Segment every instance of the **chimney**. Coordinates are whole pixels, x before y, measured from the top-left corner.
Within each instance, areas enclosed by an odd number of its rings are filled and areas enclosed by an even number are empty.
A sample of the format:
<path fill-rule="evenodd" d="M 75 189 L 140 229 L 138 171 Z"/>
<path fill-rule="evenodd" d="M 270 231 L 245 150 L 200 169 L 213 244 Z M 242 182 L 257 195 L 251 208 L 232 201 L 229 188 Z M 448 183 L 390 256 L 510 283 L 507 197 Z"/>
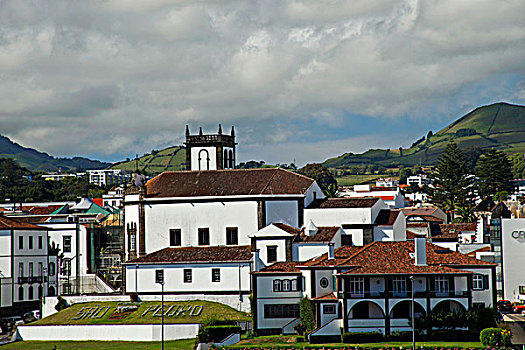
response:
<path fill-rule="evenodd" d="M 305 235 L 309 236 L 313 236 L 317 233 L 318 229 L 317 228 L 311 219 L 310 221 L 307 226 L 306 226 L 304 231 Z"/>
<path fill-rule="evenodd" d="M 414 258 L 416 267 L 417 266 L 425 266 L 427 265 L 426 256 L 426 238 L 422 237 L 415 237 L 414 240 L 415 250 L 415 254 Z"/>
<path fill-rule="evenodd" d="M 259 271 L 264 267 L 264 263 L 261 261 L 260 256 L 260 251 L 259 249 L 255 249 L 253 252 L 253 267 L 255 272 Z"/>
<path fill-rule="evenodd" d="M 332 260 L 335 259 L 335 252 L 334 243 L 329 243 L 328 246 L 328 259 Z"/>
<path fill-rule="evenodd" d="M 222 128 L 221 124 L 219 124 L 218 133 L 220 135 L 222 135 Z"/>

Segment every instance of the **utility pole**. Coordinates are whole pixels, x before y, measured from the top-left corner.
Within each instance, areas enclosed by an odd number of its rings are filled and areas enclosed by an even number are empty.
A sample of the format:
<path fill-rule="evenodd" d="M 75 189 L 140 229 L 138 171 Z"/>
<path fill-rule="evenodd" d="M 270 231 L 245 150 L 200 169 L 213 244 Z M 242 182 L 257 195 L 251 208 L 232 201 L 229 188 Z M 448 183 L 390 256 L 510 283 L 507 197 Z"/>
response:
<path fill-rule="evenodd" d="M 414 315 L 414 280 L 415 282 L 414 276 L 410 276 L 411 285 L 412 289 L 412 301 L 411 310 L 412 330 L 412 338 L 413 350 L 415 350 L 415 325 L 414 320 L 415 322 Z"/>
<path fill-rule="evenodd" d="M 156 278 L 156 282 L 157 284 L 161 284 L 161 350 L 164 350 L 164 270 L 160 269 L 157 269 L 155 274 Z"/>

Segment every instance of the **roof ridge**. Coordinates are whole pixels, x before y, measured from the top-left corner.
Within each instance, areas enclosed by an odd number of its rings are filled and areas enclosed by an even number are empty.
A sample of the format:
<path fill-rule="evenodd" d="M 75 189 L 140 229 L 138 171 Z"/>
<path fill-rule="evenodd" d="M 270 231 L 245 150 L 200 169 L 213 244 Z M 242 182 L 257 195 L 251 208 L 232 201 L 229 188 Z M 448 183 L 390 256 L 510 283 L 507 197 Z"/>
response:
<path fill-rule="evenodd" d="M 259 194 L 261 194 L 262 195 L 268 187 L 270 183 L 274 177 L 277 172 L 278 172 L 279 168 L 275 168 L 275 170 L 270 177 L 268 181 Z"/>

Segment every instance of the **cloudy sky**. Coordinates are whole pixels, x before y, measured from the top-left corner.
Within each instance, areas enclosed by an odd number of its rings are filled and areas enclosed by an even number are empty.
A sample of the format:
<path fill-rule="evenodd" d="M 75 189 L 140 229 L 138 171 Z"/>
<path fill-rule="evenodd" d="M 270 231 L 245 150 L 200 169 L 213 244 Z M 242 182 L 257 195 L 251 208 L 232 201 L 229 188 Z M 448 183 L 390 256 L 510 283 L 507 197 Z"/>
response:
<path fill-rule="evenodd" d="M 194 133 L 201 125 L 205 132 L 216 132 L 219 122 L 226 130 L 235 125 L 239 141 L 238 157 L 241 161 L 253 159 L 274 163 L 318 161 L 347 152 L 360 152 L 370 148 L 407 146 L 430 130 L 436 131 L 475 107 L 500 101 L 525 105 L 525 0 L 382 1 L 378 0 L 246 1 L 90 0 L 38 1 L 0 0 L 0 132 L 23 145 L 59 156 L 81 155 L 111 161 L 182 143 L 186 123 Z"/>

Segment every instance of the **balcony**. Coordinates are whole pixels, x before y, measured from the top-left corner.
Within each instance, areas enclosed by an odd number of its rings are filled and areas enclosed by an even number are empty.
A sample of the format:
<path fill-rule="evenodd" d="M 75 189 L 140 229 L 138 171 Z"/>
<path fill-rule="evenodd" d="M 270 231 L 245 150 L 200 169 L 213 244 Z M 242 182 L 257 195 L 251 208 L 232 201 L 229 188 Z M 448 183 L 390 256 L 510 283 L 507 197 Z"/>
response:
<path fill-rule="evenodd" d="M 28 284 L 39 283 L 43 283 L 44 279 L 42 276 L 35 276 L 31 277 L 18 277 L 18 284 Z"/>
<path fill-rule="evenodd" d="M 412 297 L 412 291 L 402 292 L 394 292 L 376 291 L 357 293 L 344 292 L 339 291 L 338 294 L 338 299 L 343 299 L 343 295 L 347 299 L 373 299 L 386 298 L 386 297 L 395 299 L 396 298 L 402 298 L 404 299 Z M 468 297 L 468 291 L 417 291 L 413 294 L 415 298 L 464 298 Z"/>

